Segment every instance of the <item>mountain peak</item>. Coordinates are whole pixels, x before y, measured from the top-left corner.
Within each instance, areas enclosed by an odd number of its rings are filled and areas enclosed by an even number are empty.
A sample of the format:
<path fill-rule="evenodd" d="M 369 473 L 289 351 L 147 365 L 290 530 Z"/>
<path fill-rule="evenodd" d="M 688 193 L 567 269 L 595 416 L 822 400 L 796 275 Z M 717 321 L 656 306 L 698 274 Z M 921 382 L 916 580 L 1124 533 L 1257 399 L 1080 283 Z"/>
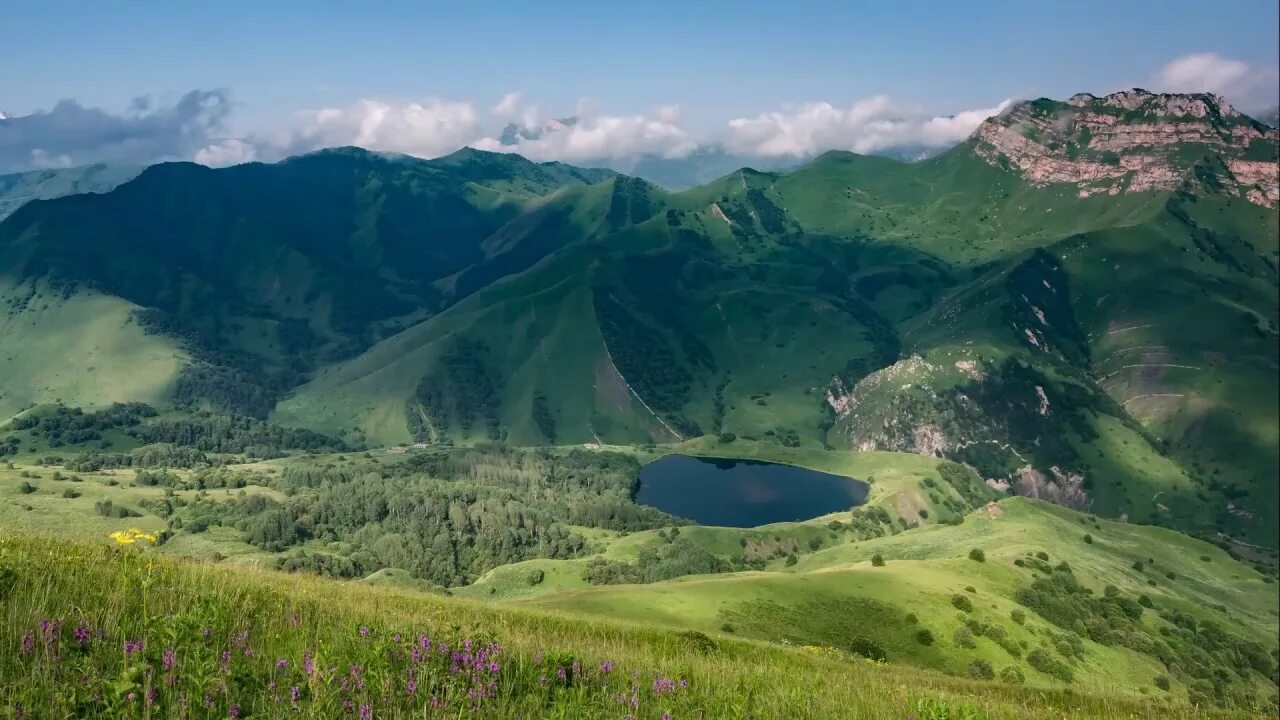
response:
<path fill-rule="evenodd" d="M 1219 158 L 1227 176 L 1218 179 L 1223 191 L 1272 208 L 1280 202 L 1280 189 L 1276 184 L 1278 132 L 1238 112 L 1219 96 L 1207 93 L 1187 94 L 1156 93 L 1136 88 L 1098 97 L 1088 93 L 1076 94 L 1064 102 L 1045 98 L 1018 103 L 984 122 L 970 141 L 974 152 L 989 164 L 1019 172 L 1031 185 L 1075 184 L 1079 196 L 1150 191 L 1171 191 L 1183 186 L 1200 160 L 1211 157 Z"/>

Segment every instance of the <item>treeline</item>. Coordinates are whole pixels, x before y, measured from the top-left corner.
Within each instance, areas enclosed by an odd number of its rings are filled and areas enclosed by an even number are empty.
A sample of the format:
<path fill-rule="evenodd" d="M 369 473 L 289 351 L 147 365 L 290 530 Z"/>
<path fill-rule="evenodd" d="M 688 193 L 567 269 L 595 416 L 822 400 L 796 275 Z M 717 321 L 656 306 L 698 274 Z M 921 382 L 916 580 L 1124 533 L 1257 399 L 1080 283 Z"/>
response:
<path fill-rule="evenodd" d="M 458 338 L 446 348 L 432 370 L 421 378 L 414 395 L 417 405 L 410 401 L 406 407 L 406 417 L 412 436 L 423 441 L 432 439 L 428 423 L 442 436 L 449 427 L 457 427 L 467 434 L 479 421 L 484 427 L 489 438 L 496 440 L 502 437 L 499 413 L 503 388 L 500 375 L 489 371 L 489 349 L 484 343 Z"/>
<path fill-rule="evenodd" d="M 34 413 L 16 418 L 9 423 L 12 431 L 28 431 L 51 447 L 101 441 L 103 431 L 138 427 L 144 420 L 157 416 L 157 410 L 144 403 L 116 403 L 100 411 L 87 412 L 77 407 L 57 406 L 48 411 Z M 8 444 L 17 445 L 16 439 L 6 439 Z"/>
<path fill-rule="evenodd" d="M 300 450 L 310 452 L 334 452 L 349 449 L 342 441 L 306 429 L 284 428 L 253 418 L 205 411 L 199 411 L 187 418 L 158 420 L 138 427 L 129 434 L 147 443 L 162 443 L 195 448 L 206 452 L 227 453 L 244 453 L 254 457 L 278 457 L 286 450 Z"/>
<path fill-rule="evenodd" d="M 661 511 L 633 503 L 640 464 L 629 455 L 576 451 L 562 455 L 491 447 L 414 455 L 397 464 L 368 467 L 294 466 L 264 482 L 289 496 L 283 503 L 255 494 L 220 503 L 203 497 L 176 510 L 172 528 L 197 533 L 213 525 L 236 527 L 248 542 L 269 552 L 284 552 L 278 567 L 355 578 L 391 566 L 443 586 L 468 584 L 493 567 L 533 558 L 573 558 L 588 553 L 587 540 L 564 526 L 573 525 L 619 530 L 647 529 L 678 522 Z"/>

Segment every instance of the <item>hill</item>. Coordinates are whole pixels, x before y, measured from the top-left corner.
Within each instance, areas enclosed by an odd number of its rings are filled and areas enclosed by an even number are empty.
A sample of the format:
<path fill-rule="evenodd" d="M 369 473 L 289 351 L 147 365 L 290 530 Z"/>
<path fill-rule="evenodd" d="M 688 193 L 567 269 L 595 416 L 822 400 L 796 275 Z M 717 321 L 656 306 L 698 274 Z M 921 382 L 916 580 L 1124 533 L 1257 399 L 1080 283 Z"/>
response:
<path fill-rule="evenodd" d="M 0 386 L 0 414 L 58 400 L 74 406 L 129 399 L 264 418 L 368 446 L 505 441 L 516 445 L 673 443 L 722 435 L 794 447 L 902 451 L 960 461 L 996 488 L 1096 512 L 1274 548 L 1277 532 L 1278 351 L 1276 133 L 1209 95 L 1163 95 L 1137 91 L 1015 104 L 950 152 L 914 163 L 836 152 L 783 174 L 742 170 L 676 194 L 633 178 L 469 150 L 431 162 L 344 149 L 218 171 L 181 163 L 155 166 L 110 193 L 29 203 L 0 225 L 0 250 L 11 328 L 52 328 L 35 348 L 0 339 L 15 379 Z M 123 326 L 136 357 L 80 341 Z M 96 296 L 114 307 L 102 319 L 80 308 Z M 123 377 L 133 362 L 150 363 L 146 376 Z M 116 358 L 85 363 L 89 351 Z"/>

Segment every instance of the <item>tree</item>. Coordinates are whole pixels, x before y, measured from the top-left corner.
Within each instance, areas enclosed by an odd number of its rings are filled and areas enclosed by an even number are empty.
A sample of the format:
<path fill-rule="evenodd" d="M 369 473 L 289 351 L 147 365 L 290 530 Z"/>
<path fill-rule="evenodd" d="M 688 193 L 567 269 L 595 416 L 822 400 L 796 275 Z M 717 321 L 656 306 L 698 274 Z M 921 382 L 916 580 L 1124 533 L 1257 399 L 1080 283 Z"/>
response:
<path fill-rule="evenodd" d="M 872 565 L 876 567 L 882 567 L 885 565 L 885 561 L 883 557 L 880 553 L 877 553 L 872 556 L 871 561 Z"/>
<path fill-rule="evenodd" d="M 969 559 L 979 562 L 985 562 L 985 554 L 983 550 L 977 548 L 973 548 L 969 553 Z"/>

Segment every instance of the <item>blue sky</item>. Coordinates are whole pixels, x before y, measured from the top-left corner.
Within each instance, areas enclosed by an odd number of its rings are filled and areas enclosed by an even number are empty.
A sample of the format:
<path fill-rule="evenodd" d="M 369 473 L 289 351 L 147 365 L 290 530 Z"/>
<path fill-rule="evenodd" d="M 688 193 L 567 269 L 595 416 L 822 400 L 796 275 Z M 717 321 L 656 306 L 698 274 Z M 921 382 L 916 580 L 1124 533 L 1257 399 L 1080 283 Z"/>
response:
<path fill-rule="evenodd" d="M 1004 99 L 1155 85 L 1163 66 L 1184 55 L 1207 52 L 1247 67 L 1253 81 L 1234 80 L 1238 105 L 1260 105 L 1274 101 L 1274 72 L 1278 63 L 1280 14 L 1275 0 L 1124 2 L 818 2 L 810 0 L 699 0 L 634 2 L 493 0 L 486 2 L 301 2 L 293 0 L 188 3 L 128 1 L 5 0 L 0 7 L 0 110 L 12 117 L 50 109 L 61 98 L 89 107 L 124 113 L 131 99 L 145 94 L 168 102 L 193 89 L 225 89 L 231 105 L 223 130 L 228 137 L 287 131 L 301 112 L 374 98 L 400 103 L 431 98 L 471 102 L 482 111 L 513 90 L 547 117 L 570 114 L 584 98 L 600 113 L 636 117 L 671 104 L 679 107 L 680 126 L 694 136 L 713 134 L 728 120 L 819 100 L 841 109 L 872 96 L 890 96 L 895 108 L 943 114 L 995 106 Z"/>

